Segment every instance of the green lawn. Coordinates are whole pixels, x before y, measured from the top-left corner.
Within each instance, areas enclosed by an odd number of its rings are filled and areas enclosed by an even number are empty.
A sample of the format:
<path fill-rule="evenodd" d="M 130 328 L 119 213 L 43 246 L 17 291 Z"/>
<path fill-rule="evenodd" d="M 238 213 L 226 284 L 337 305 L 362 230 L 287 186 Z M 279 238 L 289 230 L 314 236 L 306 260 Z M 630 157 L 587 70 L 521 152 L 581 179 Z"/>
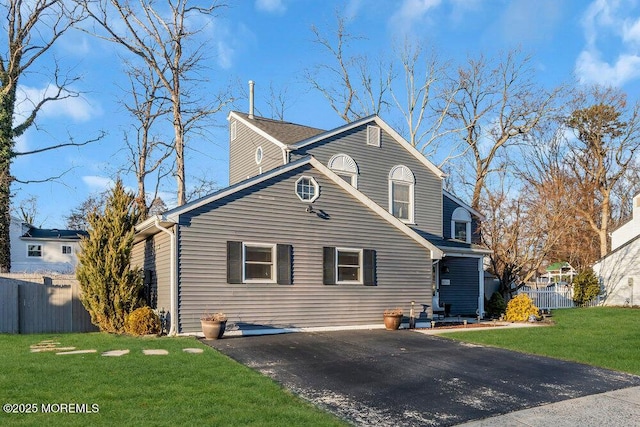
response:
<path fill-rule="evenodd" d="M 555 310 L 551 314 L 556 325 L 548 327 L 509 329 L 465 332 L 443 335 L 449 338 L 468 342 L 484 344 L 529 353 L 553 357 L 640 375 L 640 309 L 598 307 Z"/>
<path fill-rule="evenodd" d="M 94 333 L 91 334 L 0 335 L 0 404 L 24 404 L 39 413 L 24 414 L 0 413 L 0 425 L 136 425 L 285 426 L 292 425 L 341 426 L 346 424 L 337 418 L 314 407 L 289 393 L 273 381 L 233 361 L 210 348 L 202 345 L 195 338 L 140 338 Z M 65 346 L 98 350 L 95 354 L 63 355 L 30 352 L 30 345 L 53 339 Z M 67 403 L 85 405 L 92 410 L 98 408 L 98 413 L 42 413 L 43 409 L 56 410 Z M 128 348 L 131 353 L 120 357 L 102 357 L 101 352 Z M 142 349 L 166 349 L 170 354 L 163 356 L 143 356 Z M 182 348 L 204 348 L 203 354 L 187 354 Z"/>

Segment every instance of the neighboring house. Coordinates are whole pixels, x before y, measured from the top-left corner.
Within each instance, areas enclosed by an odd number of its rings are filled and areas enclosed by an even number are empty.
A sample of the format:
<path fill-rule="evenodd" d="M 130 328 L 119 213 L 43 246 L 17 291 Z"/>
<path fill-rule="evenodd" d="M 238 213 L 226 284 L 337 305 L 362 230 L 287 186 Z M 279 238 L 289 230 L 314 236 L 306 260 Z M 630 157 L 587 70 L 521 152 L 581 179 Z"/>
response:
<path fill-rule="evenodd" d="M 382 311 L 387 308 L 402 307 L 408 316 L 412 300 L 422 320 L 432 316 L 432 298 L 438 294 L 441 306 L 446 304 L 452 314 L 473 315 L 484 312 L 484 284 L 483 257 L 490 252 L 479 245 L 478 225 L 482 216 L 452 194 L 442 190 L 443 173 L 376 115 L 327 131 L 231 111 L 230 116 L 230 187 L 153 217 L 138 225 L 132 261 L 145 269 L 145 283 L 151 290 L 155 307 L 168 311 L 172 332 L 191 333 L 200 331 L 199 317 L 207 311 L 224 311 L 239 329 L 268 328 L 289 329 L 382 324 Z"/>
<path fill-rule="evenodd" d="M 11 273 L 52 273 L 69 274 L 74 273 L 77 263 L 77 254 L 80 249 L 79 243 L 82 236 L 88 235 L 85 231 L 71 230 L 47 229 L 38 228 L 24 222 L 17 218 L 11 217 L 10 231 L 11 253 Z"/>
<path fill-rule="evenodd" d="M 593 266 L 595 274 L 599 276 L 604 292 L 604 305 L 640 305 L 640 193 L 633 198 L 633 214 L 632 219 L 615 230 L 611 234 L 611 242 L 612 248 L 610 252 Z"/>
<path fill-rule="evenodd" d="M 577 274 L 577 271 L 566 261 L 564 262 L 556 262 L 546 267 L 545 272 L 539 276 L 536 282 L 537 285 L 549 286 L 557 284 L 562 284 L 567 285 L 572 283 L 573 279 Z"/>

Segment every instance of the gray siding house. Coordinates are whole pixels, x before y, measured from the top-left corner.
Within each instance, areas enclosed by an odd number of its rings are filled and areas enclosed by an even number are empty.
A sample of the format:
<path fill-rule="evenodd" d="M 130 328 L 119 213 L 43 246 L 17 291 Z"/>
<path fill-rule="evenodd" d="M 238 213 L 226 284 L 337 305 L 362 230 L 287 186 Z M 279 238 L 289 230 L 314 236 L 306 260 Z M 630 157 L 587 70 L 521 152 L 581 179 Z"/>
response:
<path fill-rule="evenodd" d="M 489 252 L 477 244 L 479 214 L 442 188 L 443 174 L 376 115 L 329 131 L 232 112 L 230 116 L 230 187 L 150 218 L 137 226 L 132 262 L 145 270 L 145 283 L 155 307 L 167 311 L 172 334 L 200 332 L 199 318 L 206 312 L 224 311 L 229 318 L 229 326 L 243 332 L 267 329 L 292 330 L 329 327 L 381 325 L 383 309 L 401 307 L 408 314 L 412 300 L 421 319 L 432 318 L 433 303 L 446 304 L 451 314 L 474 315 L 484 312 L 484 282 L 483 257 Z"/>

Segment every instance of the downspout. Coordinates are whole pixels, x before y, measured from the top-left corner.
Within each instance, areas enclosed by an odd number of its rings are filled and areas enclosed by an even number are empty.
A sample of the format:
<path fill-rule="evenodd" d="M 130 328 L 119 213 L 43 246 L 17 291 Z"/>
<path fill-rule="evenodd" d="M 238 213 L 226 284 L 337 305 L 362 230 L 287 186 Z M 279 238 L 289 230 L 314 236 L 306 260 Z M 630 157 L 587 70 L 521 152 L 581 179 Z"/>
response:
<path fill-rule="evenodd" d="M 177 313 L 177 297 L 176 274 L 176 264 L 177 260 L 176 255 L 176 237 L 175 233 L 160 225 L 158 219 L 156 218 L 154 223 L 155 227 L 164 232 L 170 236 L 170 310 L 170 315 L 171 319 L 170 324 L 170 329 L 167 336 L 173 336 L 177 335 L 176 326 L 178 320 Z"/>

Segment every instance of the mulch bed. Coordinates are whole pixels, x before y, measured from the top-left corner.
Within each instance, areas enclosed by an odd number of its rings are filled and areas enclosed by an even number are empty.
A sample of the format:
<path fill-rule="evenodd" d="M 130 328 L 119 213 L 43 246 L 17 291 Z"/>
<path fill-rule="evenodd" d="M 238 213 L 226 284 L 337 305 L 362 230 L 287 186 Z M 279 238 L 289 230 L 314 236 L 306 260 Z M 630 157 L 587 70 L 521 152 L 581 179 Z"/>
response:
<path fill-rule="evenodd" d="M 501 324 L 477 323 L 468 323 L 465 326 L 463 322 L 436 322 L 433 329 L 448 329 L 467 328 L 465 329 L 484 327 L 482 328 L 491 327 L 495 327 L 506 326 Z"/>

